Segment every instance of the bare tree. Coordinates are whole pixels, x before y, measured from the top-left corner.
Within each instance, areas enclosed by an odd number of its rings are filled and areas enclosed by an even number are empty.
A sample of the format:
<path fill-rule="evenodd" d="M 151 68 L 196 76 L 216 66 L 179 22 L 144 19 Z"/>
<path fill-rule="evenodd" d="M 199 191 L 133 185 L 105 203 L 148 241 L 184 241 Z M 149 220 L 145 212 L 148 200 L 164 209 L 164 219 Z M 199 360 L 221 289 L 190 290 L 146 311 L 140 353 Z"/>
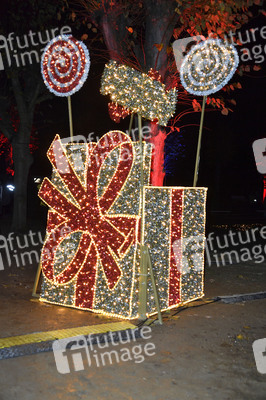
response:
<path fill-rule="evenodd" d="M 30 149 L 30 141 L 36 105 L 51 97 L 43 82 L 40 70 L 40 63 L 41 50 L 45 45 L 38 41 L 37 33 L 45 30 L 57 23 L 57 12 L 61 2 L 55 4 L 51 1 L 43 2 L 39 0 L 26 0 L 22 3 L 18 0 L 12 0 L 1 4 L 1 14 L 5 16 L 1 28 L 1 47 L 6 51 L 2 51 L 4 69 L 0 74 L 1 89 L 0 102 L 0 130 L 11 143 L 14 166 L 14 203 L 12 225 L 12 229 L 18 231 L 25 231 L 27 220 L 27 187 L 29 171 L 33 162 L 33 158 Z M 11 110 L 16 110 L 19 120 L 17 130 L 13 127 Z"/>

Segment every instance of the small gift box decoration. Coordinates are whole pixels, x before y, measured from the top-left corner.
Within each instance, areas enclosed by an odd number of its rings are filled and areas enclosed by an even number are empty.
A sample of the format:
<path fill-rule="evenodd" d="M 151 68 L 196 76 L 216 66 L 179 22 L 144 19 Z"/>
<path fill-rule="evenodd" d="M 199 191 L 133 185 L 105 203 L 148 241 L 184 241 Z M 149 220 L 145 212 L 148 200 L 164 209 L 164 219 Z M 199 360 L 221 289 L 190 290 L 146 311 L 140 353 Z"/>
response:
<path fill-rule="evenodd" d="M 98 143 L 76 144 L 70 143 L 64 146 L 57 135 L 48 151 L 48 157 L 53 167 L 53 173 L 51 181 L 45 178 L 39 192 L 39 196 L 49 207 L 46 237 L 42 251 L 41 260 L 43 279 L 40 300 L 51 303 L 127 318 L 136 318 L 139 314 L 140 246 L 140 236 L 149 249 L 158 291 L 161 310 L 167 309 L 203 296 L 203 262 L 206 188 L 149 187 L 151 155 L 151 146 L 143 142 L 144 188 L 144 220 L 141 225 L 141 200 L 140 173 L 141 168 L 140 143 L 131 141 L 128 135 L 119 131 L 111 131 L 102 137 Z M 147 315 L 156 312 L 153 288 L 149 277 L 147 283 Z"/>
<path fill-rule="evenodd" d="M 160 302 L 160 306 L 162 310 L 175 307 L 181 304 L 203 297 L 204 259 L 205 227 L 205 209 L 207 188 L 181 187 L 146 187 L 144 189 L 144 243 L 149 247 L 152 266 L 156 278 Z M 151 281 L 148 278 L 148 314 L 156 311 Z"/>

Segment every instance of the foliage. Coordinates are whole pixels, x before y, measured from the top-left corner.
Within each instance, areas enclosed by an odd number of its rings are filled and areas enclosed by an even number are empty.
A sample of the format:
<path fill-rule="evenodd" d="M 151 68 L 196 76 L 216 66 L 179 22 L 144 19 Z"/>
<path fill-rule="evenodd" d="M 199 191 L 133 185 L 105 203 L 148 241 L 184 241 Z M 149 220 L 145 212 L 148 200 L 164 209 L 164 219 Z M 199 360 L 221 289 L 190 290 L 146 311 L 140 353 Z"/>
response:
<path fill-rule="evenodd" d="M 171 41 L 183 37 L 201 34 L 207 35 L 211 33 L 215 36 L 222 36 L 230 31 L 234 31 L 246 22 L 253 16 L 250 7 L 260 2 L 256 0 L 227 0 L 223 1 L 207 0 L 188 1 L 176 0 L 142 0 L 138 1 L 128 0 L 69 0 L 69 6 L 73 9 L 72 16 L 75 20 L 81 17 L 87 28 L 97 36 L 98 40 L 104 40 L 109 51 L 109 57 L 145 72 L 152 68 L 159 70 L 168 89 L 178 87 L 178 104 L 181 110 L 177 120 L 192 112 L 199 112 L 198 101 L 184 90 L 180 82 L 173 55 Z M 210 107 L 206 110 L 215 108 L 221 111 L 222 115 L 227 115 L 236 101 L 220 93 L 213 98 L 209 98 L 207 103 Z M 164 27 L 158 23 L 158 19 L 163 20 L 168 17 Z M 227 93 L 235 89 L 233 83 L 226 89 Z M 174 12 L 171 16 L 171 7 Z M 149 55 L 152 51 L 153 56 Z"/>
<path fill-rule="evenodd" d="M 10 141 L 4 134 L 0 132 L 0 157 L 3 157 L 6 170 L 6 174 L 13 176 L 14 174 L 14 167 L 12 146 Z M 31 133 L 29 145 L 30 153 L 33 154 L 38 148 L 38 142 L 37 131 L 33 125 Z M 13 108 L 11 108 L 10 112 L 12 127 L 16 135 L 17 135 L 19 124 L 19 119 L 17 111 Z"/>
<path fill-rule="evenodd" d="M 211 33 L 216 34 L 221 36 L 230 30 L 234 31 L 242 26 L 253 15 L 249 9 L 254 4 L 258 4 L 260 1 L 252 0 L 223 0 L 225 1 L 217 0 L 200 0 L 192 2 L 188 1 L 177 0 L 178 6 L 183 7 L 183 11 L 180 15 L 180 26 L 174 30 L 174 36 L 176 39 L 180 37 L 181 32 L 186 32 L 191 36 L 204 33 L 210 34 Z M 176 12 L 180 14 L 180 9 L 176 7 Z"/>
<path fill-rule="evenodd" d="M 162 80 L 168 89 L 174 87 L 178 88 L 178 113 L 169 126 L 171 130 L 180 130 L 180 120 L 188 114 L 201 111 L 200 103 L 192 96 L 186 92 L 180 83 L 179 74 L 176 67 L 171 44 L 172 40 L 201 33 L 207 36 L 211 31 L 214 36 L 221 36 L 230 30 L 235 30 L 251 16 L 249 8 L 252 4 L 257 4 L 258 0 L 227 0 L 223 1 L 207 0 L 188 1 L 176 0 L 140 0 L 136 1 L 128 0 L 70 0 L 69 4 L 73 11 L 73 19 L 80 15 L 89 29 L 94 29 L 96 36 L 105 43 L 110 58 L 138 69 L 143 72 L 148 73 L 151 68 L 158 71 Z M 164 147 L 163 143 L 168 135 L 158 126 L 157 133 L 150 141 L 156 146 L 153 160 L 152 173 L 157 178 L 151 180 L 153 185 L 161 185 L 163 181 L 163 159 L 162 154 Z M 208 98 L 206 111 L 216 109 L 220 110 L 223 115 L 227 115 L 236 100 L 228 98 L 230 106 L 227 105 L 227 95 L 223 98 L 220 92 L 219 94 Z M 98 37 L 98 31 L 102 33 L 102 37 Z M 233 83 L 228 88 L 234 89 Z M 161 173 L 158 173 L 157 168 L 161 169 Z"/>

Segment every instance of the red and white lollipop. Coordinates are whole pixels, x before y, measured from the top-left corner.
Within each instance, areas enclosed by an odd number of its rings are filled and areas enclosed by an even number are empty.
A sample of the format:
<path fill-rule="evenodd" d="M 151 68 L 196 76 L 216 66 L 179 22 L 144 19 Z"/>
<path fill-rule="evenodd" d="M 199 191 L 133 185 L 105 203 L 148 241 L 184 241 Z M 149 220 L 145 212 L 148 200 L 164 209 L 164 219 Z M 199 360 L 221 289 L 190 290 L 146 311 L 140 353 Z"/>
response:
<path fill-rule="evenodd" d="M 70 35 L 60 35 L 51 40 L 45 48 L 42 56 L 41 65 L 41 70 L 45 85 L 53 93 L 58 96 L 70 96 L 82 87 L 87 78 L 90 66 L 90 58 L 88 50 L 84 43 L 80 42 Z"/>

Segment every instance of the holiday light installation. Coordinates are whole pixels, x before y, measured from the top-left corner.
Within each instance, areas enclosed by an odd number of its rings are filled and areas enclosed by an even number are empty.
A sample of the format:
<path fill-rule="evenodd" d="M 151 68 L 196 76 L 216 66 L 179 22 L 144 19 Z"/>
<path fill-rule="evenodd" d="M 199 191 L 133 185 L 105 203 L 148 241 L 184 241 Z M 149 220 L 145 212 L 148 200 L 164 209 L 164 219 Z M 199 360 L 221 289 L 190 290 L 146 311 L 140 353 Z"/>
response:
<path fill-rule="evenodd" d="M 166 126 L 170 118 L 174 115 L 177 99 L 177 93 L 176 88 L 166 91 L 165 86 L 157 76 L 151 70 L 149 74 L 143 73 L 123 64 L 119 64 L 115 61 L 110 61 L 105 67 L 102 77 L 101 86 L 101 93 L 105 95 L 110 95 L 112 102 L 124 107 L 125 109 L 137 114 L 151 121 L 155 121 L 162 126 Z"/>
<path fill-rule="evenodd" d="M 70 129 L 70 134 L 73 138 L 72 110 L 71 109 L 71 95 L 80 90 L 87 78 L 90 67 L 90 59 L 88 50 L 84 43 L 80 42 L 70 35 L 59 35 L 50 41 L 45 48 L 41 60 L 41 71 L 45 85 L 55 95 L 64 97 L 67 96 L 68 100 L 68 105 Z"/>
<path fill-rule="evenodd" d="M 195 168 L 194 175 L 193 186 L 197 186 L 201 141 L 205 107 L 207 95 L 217 92 L 225 86 L 232 77 L 235 72 L 239 62 L 238 54 L 235 48 L 232 44 L 225 43 L 218 39 L 207 39 L 192 47 L 192 48 L 183 60 L 180 71 L 180 75 L 181 83 L 188 92 L 195 95 L 203 96 L 202 108 L 198 142 Z"/>
<path fill-rule="evenodd" d="M 233 45 L 224 43 L 218 39 L 208 39 L 192 47 L 192 48 L 183 60 L 180 71 L 180 75 L 181 83 L 188 92 L 195 95 L 206 96 L 216 92 L 223 88 L 233 76 L 238 65 L 239 61 L 238 53 Z"/>
<path fill-rule="evenodd" d="M 125 318 L 135 318 L 139 317 L 140 267 L 140 238 L 143 237 L 143 242 L 150 250 L 154 272 L 157 282 L 161 309 L 168 309 L 203 296 L 203 240 L 197 247 L 196 254 L 193 248 L 195 238 L 204 235 L 206 188 L 148 187 L 150 174 L 151 146 L 145 143 L 132 142 L 129 136 L 119 131 L 111 131 L 102 137 L 99 142 L 78 145 L 71 143 L 63 145 L 57 135 L 48 152 L 48 157 L 53 167 L 52 180 L 45 178 L 39 192 L 40 197 L 49 207 L 47 233 L 41 256 L 43 279 L 40 300 L 43 301 Z M 147 315 L 156 313 L 154 290 L 150 277 L 147 281 Z M 141 221 L 142 210 L 140 168 L 143 162 L 143 220 Z M 188 242 L 188 246 L 179 246 L 183 242 Z M 141 156 L 141 146 L 143 146 L 143 160 Z"/>
<path fill-rule="evenodd" d="M 88 50 L 84 43 L 80 42 L 70 35 L 60 35 L 51 40 L 47 45 L 44 50 L 41 61 L 41 70 L 45 85 L 54 94 L 58 96 L 69 96 L 80 90 L 87 78 L 90 66 L 90 59 Z"/>
<path fill-rule="evenodd" d="M 166 91 L 159 73 L 153 70 L 143 74 L 129 67 L 111 62 L 106 66 L 102 79 L 102 93 L 111 94 L 112 103 L 109 109 L 112 117 L 118 119 L 131 113 L 131 125 L 133 113 L 137 112 L 140 136 L 140 142 L 133 143 L 127 135 L 119 131 L 112 131 L 103 136 L 98 143 L 63 145 L 57 135 L 48 152 L 48 157 L 53 167 L 53 175 L 51 181 L 45 177 L 39 192 L 40 197 L 49 207 L 46 239 L 42 250 L 41 263 L 43 278 L 40 300 L 125 318 L 144 318 L 158 311 L 158 319 L 162 324 L 161 311 L 171 308 L 203 296 L 203 264 L 204 240 L 197 239 L 204 237 L 206 188 L 158 188 L 149 186 L 151 155 L 151 146 L 142 142 L 141 116 L 166 126 L 174 112 L 177 94 L 175 90 Z M 35 294 L 39 279 L 37 274 L 34 289 Z"/>

